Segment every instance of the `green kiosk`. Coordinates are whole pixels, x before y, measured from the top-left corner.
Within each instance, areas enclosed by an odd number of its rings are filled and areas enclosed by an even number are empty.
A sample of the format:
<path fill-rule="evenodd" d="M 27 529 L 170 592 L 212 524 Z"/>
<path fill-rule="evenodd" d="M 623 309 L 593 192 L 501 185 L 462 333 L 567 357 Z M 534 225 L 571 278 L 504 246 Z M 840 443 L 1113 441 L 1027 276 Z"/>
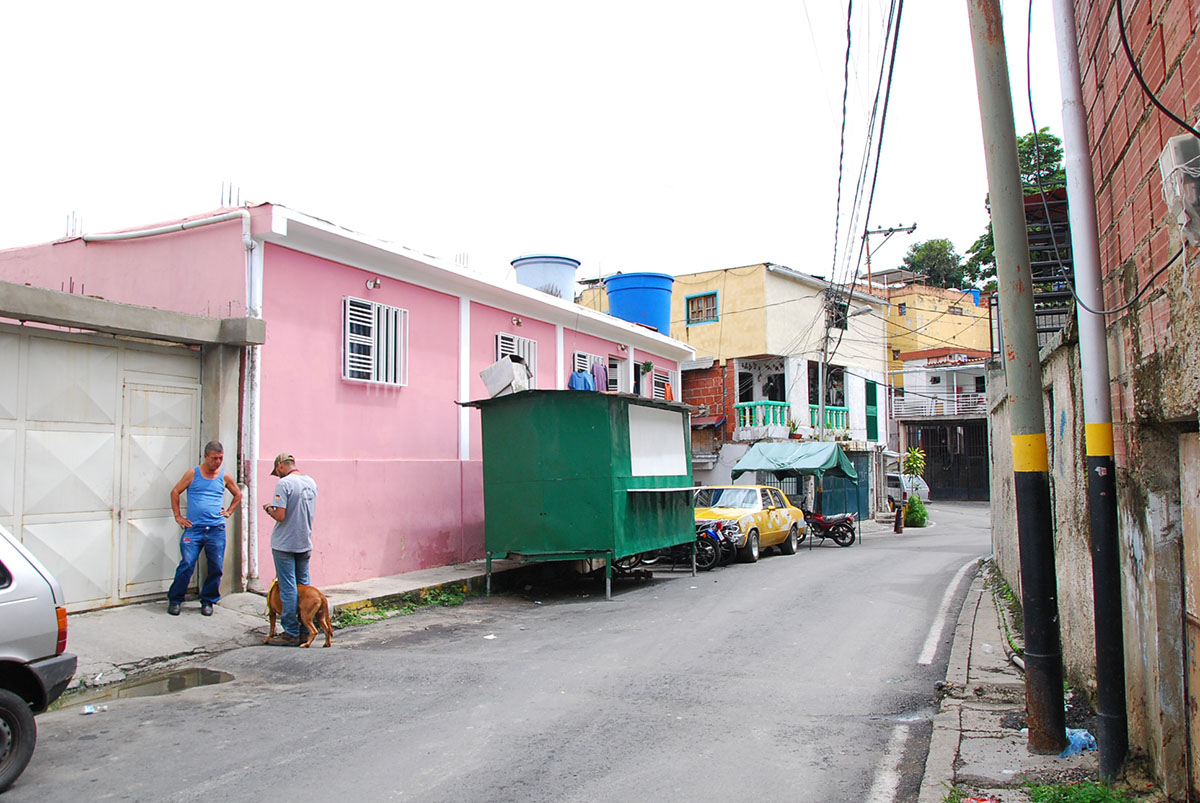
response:
<path fill-rule="evenodd" d="M 464 403 L 481 410 L 487 575 L 489 593 L 493 558 L 539 561 L 605 560 L 606 598 L 611 598 L 612 565 L 615 560 L 641 552 L 692 542 L 695 538 L 688 405 L 627 394 L 564 390 L 530 390 Z"/>

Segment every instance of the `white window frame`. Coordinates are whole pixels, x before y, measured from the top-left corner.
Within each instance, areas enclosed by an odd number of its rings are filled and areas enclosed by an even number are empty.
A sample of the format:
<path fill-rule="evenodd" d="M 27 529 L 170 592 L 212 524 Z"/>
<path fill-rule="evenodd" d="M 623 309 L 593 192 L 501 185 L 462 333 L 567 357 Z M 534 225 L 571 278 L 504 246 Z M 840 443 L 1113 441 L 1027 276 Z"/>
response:
<path fill-rule="evenodd" d="M 677 371 L 663 371 L 656 368 L 652 373 L 652 398 L 659 400 L 665 400 L 665 386 L 668 384 L 672 385 L 674 398 L 678 401 L 680 389 L 676 379 L 677 375 Z"/>
<path fill-rule="evenodd" d="M 408 370 L 408 310 L 347 296 L 343 298 L 343 327 L 342 378 L 347 381 L 402 387 L 407 386 Z"/>
<path fill-rule="evenodd" d="M 498 332 L 495 336 L 495 361 L 499 360 L 506 356 L 513 355 L 521 357 L 531 373 L 530 388 L 537 388 L 537 341 L 502 332 Z"/>
<path fill-rule="evenodd" d="M 608 364 L 604 357 L 576 350 L 573 354 L 573 371 L 590 371 L 593 364 L 600 363 Z"/>
<path fill-rule="evenodd" d="M 608 386 L 607 390 L 610 392 L 630 392 L 628 385 L 628 377 L 626 365 L 626 360 L 621 358 L 609 355 L 608 360 Z"/>

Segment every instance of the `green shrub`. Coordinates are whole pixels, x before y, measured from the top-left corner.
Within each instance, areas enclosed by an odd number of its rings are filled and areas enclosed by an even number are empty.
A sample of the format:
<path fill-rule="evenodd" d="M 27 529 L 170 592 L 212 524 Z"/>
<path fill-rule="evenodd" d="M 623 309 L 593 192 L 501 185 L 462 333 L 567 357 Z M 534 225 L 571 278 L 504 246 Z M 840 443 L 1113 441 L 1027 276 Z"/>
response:
<path fill-rule="evenodd" d="M 924 527 L 928 519 L 928 513 L 926 507 L 919 497 L 911 495 L 908 501 L 905 517 L 905 526 L 914 527 Z"/>

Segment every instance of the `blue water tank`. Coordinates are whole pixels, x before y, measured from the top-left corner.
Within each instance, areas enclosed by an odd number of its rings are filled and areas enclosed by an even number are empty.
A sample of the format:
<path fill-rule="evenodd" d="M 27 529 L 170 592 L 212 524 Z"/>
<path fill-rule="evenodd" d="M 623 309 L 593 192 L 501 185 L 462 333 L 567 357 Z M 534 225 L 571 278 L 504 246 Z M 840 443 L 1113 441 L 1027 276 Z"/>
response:
<path fill-rule="evenodd" d="M 669 335 L 673 276 L 659 273 L 636 272 L 632 273 L 621 273 L 607 277 L 604 281 L 611 315 L 630 322 L 650 326 L 665 335 Z"/>

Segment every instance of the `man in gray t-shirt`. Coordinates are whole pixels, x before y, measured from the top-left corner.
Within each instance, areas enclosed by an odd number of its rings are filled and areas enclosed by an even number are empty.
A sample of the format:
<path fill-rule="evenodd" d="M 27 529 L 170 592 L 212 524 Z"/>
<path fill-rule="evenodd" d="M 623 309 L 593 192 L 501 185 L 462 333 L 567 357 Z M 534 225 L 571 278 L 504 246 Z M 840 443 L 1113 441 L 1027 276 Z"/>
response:
<path fill-rule="evenodd" d="M 298 598 L 297 585 L 310 585 L 308 569 L 312 546 L 312 529 L 318 485 L 312 478 L 299 472 L 292 454 L 285 452 L 275 458 L 272 475 L 279 477 L 272 502 L 263 508 L 276 522 L 270 538 L 282 610 L 282 633 L 271 638 L 267 643 L 284 646 L 294 646 L 300 642 L 299 624 L 297 608 Z"/>

